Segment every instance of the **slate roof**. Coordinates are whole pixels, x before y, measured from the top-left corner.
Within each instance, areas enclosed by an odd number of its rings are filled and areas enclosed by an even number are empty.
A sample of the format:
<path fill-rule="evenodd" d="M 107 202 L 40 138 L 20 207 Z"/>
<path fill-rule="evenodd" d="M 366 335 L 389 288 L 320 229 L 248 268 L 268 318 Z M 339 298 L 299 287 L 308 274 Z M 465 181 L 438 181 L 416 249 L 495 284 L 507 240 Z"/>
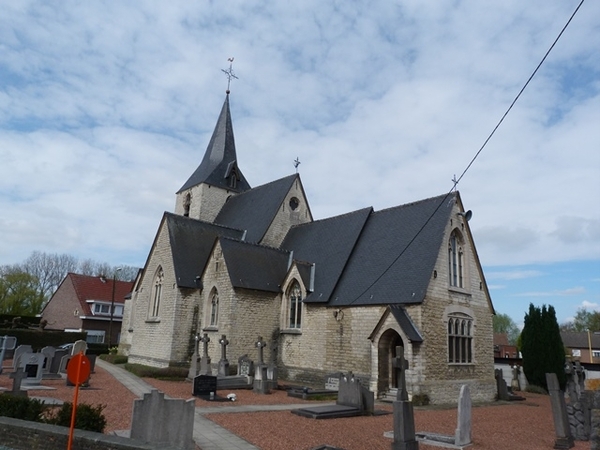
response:
<path fill-rule="evenodd" d="M 292 250 L 294 259 L 315 263 L 314 286 L 314 291 L 306 296 L 305 302 L 327 302 L 340 277 L 365 224 L 369 216 L 372 212 L 372 208 L 366 208 L 354 212 L 292 227 L 282 243 L 281 248 Z"/>
<path fill-rule="evenodd" d="M 85 301 L 92 300 L 107 302 L 112 302 L 113 279 L 107 277 L 104 282 L 99 276 L 90 276 L 72 273 L 68 273 L 64 281 L 70 280 L 73 286 L 80 304 L 82 315 L 92 315 L 90 304 Z M 133 290 L 133 282 L 119 281 L 118 279 L 115 284 L 115 293 L 114 300 L 115 304 L 124 304 L 124 298 Z"/>
<path fill-rule="evenodd" d="M 196 277 L 201 276 L 203 272 L 217 237 L 227 237 L 241 239 L 244 231 L 229 228 L 198 220 L 165 212 L 165 219 L 168 230 L 172 255 L 177 283 L 179 287 L 197 288 Z"/>
<path fill-rule="evenodd" d="M 421 303 L 424 299 L 442 242 L 445 228 L 457 194 L 453 193 L 448 196 L 440 196 L 372 213 L 369 217 L 344 271 L 329 301 L 330 306 L 401 304 Z M 410 246 L 408 243 L 417 236 Z"/>
<path fill-rule="evenodd" d="M 272 222 L 287 194 L 291 188 L 298 175 L 294 174 L 261 186 L 256 187 L 241 194 L 231 197 L 225 204 L 215 219 L 215 223 L 237 229 L 248 230 L 244 240 L 253 243 L 258 243 L 262 239 Z"/>
<path fill-rule="evenodd" d="M 423 338 L 416 326 L 412 321 L 410 317 L 407 313 L 405 309 L 400 305 L 397 304 L 389 306 L 391 313 L 398 323 L 410 342 L 423 342 Z"/>
<path fill-rule="evenodd" d="M 236 192 L 242 192 L 251 188 L 237 165 L 237 160 L 232 123 L 229 106 L 229 95 L 227 95 L 208 146 L 201 163 L 196 170 L 184 184 L 177 193 L 202 183 L 208 184 L 230 190 Z M 237 174 L 238 180 L 235 187 L 231 187 L 229 180 L 233 170 Z"/>
<path fill-rule="evenodd" d="M 289 257 L 289 252 L 231 239 L 224 238 L 219 240 L 230 279 L 233 287 L 244 288 L 272 292 L 280 292 L 280 285 L 286 274 Z"/>
<path fill-rule="evenodd" d="M 560 332 L 564 347 L 570 348 L 589 349 L 588 332 Z M 592 349 L 596 350 L 600 350 L 600 333 L 594 332 L 589 335 L 592 345 Z"/>

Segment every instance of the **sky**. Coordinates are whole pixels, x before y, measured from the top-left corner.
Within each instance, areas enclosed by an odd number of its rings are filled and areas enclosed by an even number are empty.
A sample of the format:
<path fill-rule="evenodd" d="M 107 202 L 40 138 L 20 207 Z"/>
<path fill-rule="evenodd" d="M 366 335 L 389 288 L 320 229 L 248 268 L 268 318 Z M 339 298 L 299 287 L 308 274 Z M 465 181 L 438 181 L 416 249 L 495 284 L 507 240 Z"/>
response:
<path fill-rule="evenodd" d="M 0 265 L 22 262 L 34 251 L 66 254 L 116 265 L 143 266 L 164 211 L 174 211 L 175 194 L 201 161 L 226 94 L 228 58 L 234 57 L 230 101 L 239 165 L 252 187 L 292 174 L 296 160 L 314 218 L 324 218 L 372 205 L 377 210 L 443 194 L 453 189 L 452 179 L 461 175 L 578 6 L 580 0 L 511 0 L 369 1 L 131 1 L 29 1 L 3 2 L 0 18 Z M 511 316 L 519 326 L 530 303 L 554 305 L 560 323 L 572 318 L 579 307 L 600 311 L 600 24 L 600 1 L 587 0 L 498 130 L 458 184 L 465 208 L 474 211 L 470 225 L 496 311 Z"/>

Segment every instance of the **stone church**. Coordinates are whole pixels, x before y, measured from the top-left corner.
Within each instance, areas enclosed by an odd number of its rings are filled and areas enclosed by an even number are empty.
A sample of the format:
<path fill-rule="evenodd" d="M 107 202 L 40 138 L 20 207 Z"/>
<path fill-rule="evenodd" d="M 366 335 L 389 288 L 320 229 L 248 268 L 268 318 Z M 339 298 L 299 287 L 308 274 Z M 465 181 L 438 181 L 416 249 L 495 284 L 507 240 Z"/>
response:
<path fill-rule="evenodd" d="M 280 379 L 323 387 L 325 374 L 350 371 L 362 378 L 377 396 L 396 386 L 396 370 L 392 364 L 398 345 L 404 346 L 409 368 L 406 373 L 409 394 L 427 395 L 432 403 L 456 402 L 460 385 L 469 383 L 474 400 L 493 400 L 495 393 L 492 318 L 494 311 L 461 198 L 458 191 L 375 212 L 371 207 L 324 219 L 314 220 L 298 173 L 252 188 L 237 163 L 228 92 L 201 164 L 177 192 L 174 213 L 164 212 L 144 267 L 125 306 L 120 348 L 132 362 L 158 367 L 189 364 L 197 333 L 210 336 L 209 353 L 215 365 L 220 358 L 219 338 L 225 334 L 230 343 L 226 355 L 233 363 L 243 354 L 256 358 L 255 342 L 260 335 L 273 345 Z"/>

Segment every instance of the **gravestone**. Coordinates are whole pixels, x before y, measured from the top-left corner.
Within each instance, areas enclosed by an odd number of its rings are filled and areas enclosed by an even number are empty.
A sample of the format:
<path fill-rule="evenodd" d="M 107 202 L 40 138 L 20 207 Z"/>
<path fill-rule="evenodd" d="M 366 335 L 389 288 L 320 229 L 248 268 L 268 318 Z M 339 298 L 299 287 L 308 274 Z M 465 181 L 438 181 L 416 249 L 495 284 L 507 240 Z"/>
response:
<path fill-rule="evenodd" d="M 495 373 L 496 384 L 497 388 L 497 399 L 505 401 L 521 401 L 526 399 L 521 396 L 511 393 L 508 389 L 507 384 L 503 377 L 503 373 L 502 369 L 495 369 L 494 373 Z"/>
<path fill-rule="evenodd" d="M 263 351 L 267 344 L 263 339 L 260 335 L 255 343 L 255 346 L 258 350 L 258 362 L 256 368 L 253 385 L 253 392 L 261 394 L 271 394 L 270 384 L 267 373 L 267 366 L 264 362 L 263 357 Z"/>
<path fill-rule="evenodd" d="M 198 374 L 198 364 L 199 360 L 198 353 L 198 343 L 199 339 L 198 335 L 194 335 L 194 348 L 193 353 L 191 357 L 190 366 L 187 378 L 192 381 Z"/>
<path fill-rule="evenodd" d="M 83 354 L 86 354 L 87 348 L 87 342 L 84 340 L 76 340 L 74 344 L 71 349 L 71 356 L 73 356 L 83 352 Z"/>
<path fill-rule="evenodd" d="M 267 369 L 267 377 L 270 383 L 272 389 L 276 389 L 278 385 L 278 375 L 277 362 L 278 344 L 277 340 L 272 340 L 270 346 L 270 360 Z"/>
<path fill-rule="evenodd" d="M 43 372 L 43 366 L 45 359 L 44 353 L 26 353 L 21 355 L 19 367 L 22 368 L 26 376 L 22 382 L 26 385 L 38 385 L 41 383 Z"/>
<path fill-rule="evenodd" d="M 339 389 L 339 385 L 340 379 L 343 374 L 340 372 L 334 372 L 336 373 L 328 374 L 325 378 L 325 390 L 336 391 L 336 393 Z"/>
<path fill-rule="evenodd" d="M 145 393 L 143 399 L 134 400 L 130 438 L 150 443 L 162 444 L 166 447 L 184 450 L 194 450 L 193 429 L 194 422 L 195 404 L 193 399 L 186 400 L 180 399 L 164 399 L 164 393 L 154 389 L 149 393 Z"/>
<path fill-rule="evenodd" d="M 206 375 L 212 375 L 211 364 L 211 360 L 208 354 L 208 343 L 210 342 L 210 338 L 206 332 L 200 340 L 203 345 L 203 353 L 200 362 L 200 369 L 199 374 Z"/>
<path fill-rule="evenodd" d="M 317 419 L 323 419 L 347 417 L 353 417 L 363 415 L 372 415 L 374 412 L 374 394 L 362 385 L 359 378 L 350 373 L 341 376 L 340 381 L 337 401 L 335 405 L 326 405 L 302 408 L 290 411 L 297 415 Z"/>
<path fill-rule="evenodd" d="M 13 336 L 2 336 L 0 339 L 0 374 L 2 373 L 4 360 L 7 351 L 14 350 L 16 346 L 17 339 Z"/>
<path fill-rule="evenodd" d="M 221 346 L 221 358 L 219 362 L 218 369 L 218 376 L 229 376 L 229 363 L 226 356 L 226 348 L 229 343 L 224 333 L 220 338 L 219 343 Z"/>
<path fill-rule="evenodd" d="M 45 358 L 43 366 L 43 373 L 46 374 L 50 373 L 50 369 L 52 361 L 54 357 L 56 350 L 54 347 L 50 346 L 45 346 L 47 347 L 42 348 L 40 352 L 45 356 Z"/>
<path fill-rule="evenodd" d="M 67 367 L 69 362 L 73 355 L 69 354 L 65 354 L 61 359 L 61 360 L 58 373 L 66 375 L 67 371 Z"/>
<path fill-rule="evenodd" d="M 464 449 L 472 444 L 472 429 L 471 412 L 472 406 L 469 385 L 462 385 L 460 391 L 458 402 L 457 425 L 454 436 L 440 434 L 428 432 L 417 432 L 416 435 L 417 440 L 426 444 L 430 445 L 456 449 Z"/>
<path fill-rule="evenodd" d="M 15 349 L 13 357 L 13 370 L 15 370 L 20 366 L 19 361 L 22 355 L 26 353 L 33 353 L 33 348 L 29 345 L 20 345 Z"/>
<path fill-rule="evenodd" d="M 249 358 L 247 354 L 243 354 L 238 360 L 238 376 L 254 377 L 254 361 Z"/>
<path fill-rule="evenodd" d="M 556 436 L 554 448 L 557 449 L 568 449 L 574 447 L 574 442 L 570 430 L 565 400 L 563 392 L 560 389 L 558 379 L 556 373 L 546 373 L 546 377 L 547 385 L 550 396 L 552 408 L 552 412 Z"/>
<path fill-rule="evenodd" d="M 419 446 L 415 436 L 414 413 L 412 402 L 409 401 L 406 386 L 406 371 L 409 367 L 408 361 L 404 357 L 404 347 L 396 346 L 396 356 L 393 360 L 393 366 L 396 370 L 398 383 L 397 397 L 393 404 L 394 420 L 393 441 L 391 446 L 392 450 L 418 450 Z"/>
<path fill-rule="evenodd" d="M 43 375 L 43 378 L 61 378 L 60 371 L 61 361 L 63 357 L 67 356 L 69 350 L 63 349 L 56 349 L 52 360 L 50 366 L 49 373 Z"/>
<path fill-rule="evenodd" d="M 10 394 L 14 396 L 27 396 L 27 392 L 21 389 L 21 385 L 23 380 L 26 376 L 24 371 L 20 366 L 17 370 L 9 375 L 9 378 L 13 379 L 13 385 Z"/>
<path fill-rule="evenodd" d="M 519 378 L 520 372 L 521 371 L 519 366 L 515 364 L 512 368 L 512 371 L 513 377 L 511 381 L 511 388 L 513 392 L 520 391 L 521 389 Z"/>
<path fill-rule="evenodd" d="M 199 375 L 194 378 L 193 383 L 193 395 L 199 397 L 206 399 L 214 399 L 217 391 L 217 377 L 208 375 Z"/>

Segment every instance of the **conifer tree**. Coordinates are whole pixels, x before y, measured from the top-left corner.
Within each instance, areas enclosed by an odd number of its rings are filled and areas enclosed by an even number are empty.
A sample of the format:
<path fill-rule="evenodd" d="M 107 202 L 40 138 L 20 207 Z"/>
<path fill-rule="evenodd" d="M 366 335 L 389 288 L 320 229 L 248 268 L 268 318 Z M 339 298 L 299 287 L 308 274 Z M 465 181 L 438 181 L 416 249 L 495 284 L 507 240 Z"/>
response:
<path fill-rule="evenodd" d="M 541 309 L 530 303 L 529 312 L 525 315 L 524 326 L 521 336 L 521 350 L 523 357 L 523 371 L 529 383 L 547 389 L 545 373 L 556 373 L 561 387 L 565 387 L 566 375 L 564 369 L 565 358 L 564 349 L 554 308 L 550 306 L 543 305 Z"/>

